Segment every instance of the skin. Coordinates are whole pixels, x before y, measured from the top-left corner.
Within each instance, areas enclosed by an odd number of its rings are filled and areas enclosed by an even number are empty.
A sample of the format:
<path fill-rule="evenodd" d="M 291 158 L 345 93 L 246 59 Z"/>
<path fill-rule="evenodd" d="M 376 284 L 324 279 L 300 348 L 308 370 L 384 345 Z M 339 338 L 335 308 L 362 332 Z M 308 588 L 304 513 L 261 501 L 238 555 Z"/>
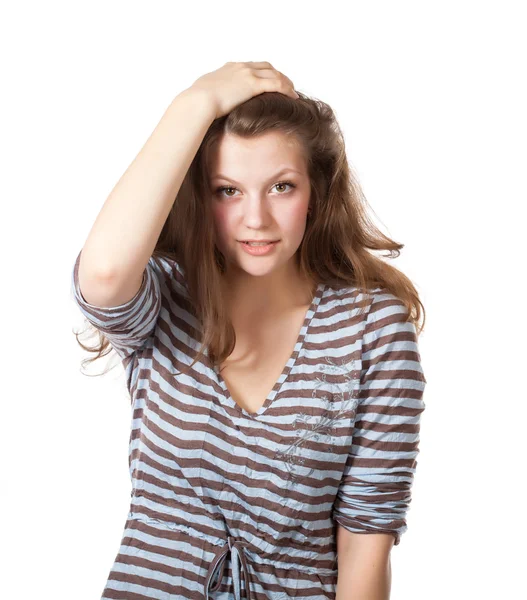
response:
<path fill-rule="evenodd" d="M 227 267 L 224 277 L 224 290 L 228 304 L 235 308 L 238 319 L 249 318 L 253 315 L 260 319 L 280 314 L 292 308 L 309 305 L 313 295 L 313 287 L 311 283 L 301 279 L 295 264 L 294 256 L 304 236 L 310 196 L 310 182 L 304 157 L 293 139 L 279 132 L 268 132 L 256 138 L 245 139 L 229 134 L 224 135 L 212 159 L 209 177 L 213 193 L 212 204 L 218 247 L 225 256 Z M 271 254 L 262 256 L 252 256 L 246 253 L 238 241 L 249 239 L 280 239 Z M 285 166 L 294 170 L 275 177 Z M 284 180 L 290 180 L 296 187 L 276 183 Z M 215 192 L 219 186 L 233 186 L 220 192 Z M 225 175 L 227 179 L 216 175 Z"/>

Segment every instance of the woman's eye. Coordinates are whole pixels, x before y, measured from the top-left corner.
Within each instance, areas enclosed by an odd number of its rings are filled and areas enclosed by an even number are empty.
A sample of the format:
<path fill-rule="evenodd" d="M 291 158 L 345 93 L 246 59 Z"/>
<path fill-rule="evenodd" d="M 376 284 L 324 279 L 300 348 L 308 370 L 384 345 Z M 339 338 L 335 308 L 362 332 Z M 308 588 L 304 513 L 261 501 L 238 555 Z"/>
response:
<path fill-rule="evenodd" d="M 218 188 L 217 187 L 216 194 L 221 195 L 224 191 L 229 190 L 237 190 L 237 188 L 233 186 L 222 186 Z M 289 181 L 282 181 L 282 182 L 275 183 L 273 187 L 284 186 L 288 186 L 295 189 L 296 185 Z M 279 192 L 279 195 L 283 195 L 288 192 Z M 227 194 L 227 197 L 234 197 L 231 195 Z"/>
<path fill-rule="evenodd" d="M 223 186 L 218 188 L 217 188 L 216 192 L 219 196 L 223 191 L 228 190 L 232 190 L 237 189 L 231 186 Z"/>
<path fill-rule="evenodd" d="M 292 188 L 296 187 L 295 185 L 290 182 L 284 181 L 285 182 L 280 182 L 274 185 L 277 186 L 288 186 Z"/>

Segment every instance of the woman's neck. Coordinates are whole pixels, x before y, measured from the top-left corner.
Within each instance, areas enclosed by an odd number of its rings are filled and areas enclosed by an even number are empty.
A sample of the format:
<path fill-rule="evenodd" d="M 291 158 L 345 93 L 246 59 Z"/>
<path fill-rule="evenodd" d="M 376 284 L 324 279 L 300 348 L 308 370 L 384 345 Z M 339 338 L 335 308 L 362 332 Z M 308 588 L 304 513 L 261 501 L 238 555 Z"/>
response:
<path fill-rule="evenodd" d="M 296 267 L 293 273 L 291 268 L 283 270 L 279 273 L 273 273 L 269 276 L 261 277 L 252 276 L 245 273 L 236 277 L 225 275 L 223 281 L 223 291 L 229 312 L 233 318 L 260 318 L 271 317 L 293 309 L 310 306 L 317 286 L 312 282 L 301 278 Z"/>

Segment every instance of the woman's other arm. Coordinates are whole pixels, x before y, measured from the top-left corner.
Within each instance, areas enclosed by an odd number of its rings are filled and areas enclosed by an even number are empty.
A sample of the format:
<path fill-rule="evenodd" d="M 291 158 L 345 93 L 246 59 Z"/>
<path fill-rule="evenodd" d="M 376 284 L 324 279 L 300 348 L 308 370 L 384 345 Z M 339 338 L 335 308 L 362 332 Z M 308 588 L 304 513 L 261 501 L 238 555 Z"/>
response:
<path fill-rule="evenodd" d="M 389 600 L 391 588 L 391 571 L 390 552 L 394 542 L 394 537 L 390 534 L 366 534 L 352 533 L 341 527 L 338 527 L 337 539 L 338 567 L 338 575 L 336 600 Z"/>

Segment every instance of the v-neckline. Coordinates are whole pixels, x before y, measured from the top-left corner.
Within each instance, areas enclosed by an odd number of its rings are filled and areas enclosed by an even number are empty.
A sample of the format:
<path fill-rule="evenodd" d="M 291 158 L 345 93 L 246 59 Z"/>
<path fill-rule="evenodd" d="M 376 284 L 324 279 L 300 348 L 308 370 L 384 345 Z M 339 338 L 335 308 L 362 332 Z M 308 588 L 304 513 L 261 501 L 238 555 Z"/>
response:
<path fill-rule="evenodd" d="M 294 348 L 281 373 L 265 400 L 263 404 L 256 412 L 252 413 L 239 406 L 232 396 L 220 371 L 218 366 L 213 367 L 222 392 L 222 396 L 229 406 L 240 415 L 250 418 L 254 418 L 262 415 L 273 402 L 276 397 L 281 390 L 283 384 L 288 377 L 294 366 L 302 348 L 310 326 L 324 292 L 325 284 L 321 281 L 317 286 L 316 291 L 309 307 L 306 312 L 302 327 L 300 329 Z"/>

